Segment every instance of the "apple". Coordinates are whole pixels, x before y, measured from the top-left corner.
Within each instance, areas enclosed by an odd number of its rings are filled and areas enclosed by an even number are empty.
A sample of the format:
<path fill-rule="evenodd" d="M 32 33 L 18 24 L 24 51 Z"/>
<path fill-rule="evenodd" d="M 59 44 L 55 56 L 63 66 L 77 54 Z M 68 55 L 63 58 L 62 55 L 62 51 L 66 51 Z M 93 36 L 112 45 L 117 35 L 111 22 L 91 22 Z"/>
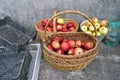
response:
<path fill-rule="evenodd" d="M 59 54 L 62 54 L 63 56 L 64 52 L 64 51 L 60 49 L 59 49 L 55 51 Z"/>
<path fill-rule="evenodd" d="M 84 48 L 83 52 L 87 52 L 89 50 L 85 50 Z"/>
<path fill-rule="evenodd" d="M 60 43 L 57 41 L 53 41 L 52 43 L 52 47 L 55 49 L 59 49 L 60 47 Z"/>
<path fill-rule="evenodd" d="M 94 17 L 93 16 L 92 20 L 94 23 L 98 23 L 98 18 Z"/>
<path fill-rule="evenodd" d="M 76 40 L 75 43 L 75 47 L 81 47 L 82 43 L 80 40 Z"/>
<path fill-rule="evenodd" d="M 92 32 L 90 31 L 85 31 L 85 33 L 92 35 Z"/>
<path fill-rule="evenodd" d="M 53 28 L 49 27 L 47 27 L 47 31 L 49 32 L 52 32 L 53 30 Z"/>
<path fill-rule="evenodd" d="M 75 48 L 74 50 L 74 54 L 77 55 L 83 55 L 83 49 L 81 48 Z"/>
<path fill-rule="evenodd" d="M 89 21 L 84 24 L 88 27 L 92 26 L 92 25 Z"/>
<path fill-rule="evenodd" d="M 101 20 L 100 23 L 101 26 L 105 26 L 105 28 L 108 24 L 108 21 L 106 20 Z"/>
<path fill-rule="evenodd" d="M 61 49 L 64 51 L 68 51 L 70 48 L 70 46 L 68 42 L 67 41 L 63 41 L 61 44 Z"/>
<path fill-rule="evenodd" d="M 97 29 L 101 28 L 100 27 L 100 23 L 95 23 L 96 30 Z"/>
<path fill-rule="evenodd" d="M 48 48 L 53 51 L 54 49 L 50 43 L 49 45 L 47 45 Z"/>
<path fill-rule="evenodd" d="M 75 26 L 73 22 L 69 22 L 68 21 L 67 26 L 68 29 L 72 27 L 76 27 Z"/>
<path fill-rule="evenodd" d="M 71 48 L 75 48 L 75 41 L 73 40 L 68 40 L 67 42 L 69 43 L 70 47 Z"/>
<path fill-rule="evenodd" d="M 75 27 L 70 27 L 69 30 L 71 31 L 75 30 Z"/>
<path fill-rule="evenodd" d="M 62 38 L 59 36 L 55 36 L 53 40 L 56 41 L 58 41 L 60 44 L 62 42 Z"/>
<path fill-rule="evenodd" d="M 108 33 L 108 28 L 103 26 L 99 28 L 99 32 L 103 35 Z"/>
<path fill-rule="evenodd" d="M 101 33 L 97 31 L 97 36 L 101 36 Z M 95 36 L 95 32 L 93 32 L 93 36 Z"/>
<path fill-rule="evenodd" d="M 90 26 L 89 29 L 89 31 L 94 31 L 95 30 L 93 26 Z"/>
<path fill-rule="evenodd" d="M 63 28 L 62 25 L 57 25 L 57 31 L 62 31 Z"/>
<path fill-rule="evenodd" d="M 63 32 L 67 32 L 70 31 L 66 28 L 63 28 L 62 31 Z"/>
<path fill-rule="evenodd" d="M 38 26 L 37 28 L 42 31 L 44 31 L 44 26 Z"/>
<path fill-rule="evenodd" d="M 83 47 L 85 48 L 83 49 L 89 50 L 93 48 L 94 46 L 93 42 L 89 41 L 88 41 L 86 42 L 85 42 Z"/>
<path fill-rule="evenodd" d="M 63 24 L 62 28 L 63 26 L 63 30 L 65 28 L 66 29 L 67 28 L 67 24 Z"/>
<path fill-rule="evenodd" d="M 72 48 L 68 50 L 68 55 L 74 55 L 74 49 Z"/>
<path fill-rule="evenodd" d="M 41 21 L 42 22 L 42 26 L 45 26 L 48 21 L 48 19 L 46 18 Z"/>
<path fill-rule="evenodd" d="M 65 42 L 69 40 L 66 39 L 62 39 L 64 40 L 62 42 L 66 41 Z"/>
<path fill-rule="evenodd" d="M 82 25 L 81 28 L 82 31 L 87 31 L 88 29 L 86 25 Z"/>
<path fill-rule="evenodd" d="M 53 28 L 53 21 L 51 21 L 48 26 L 51 26 L 49 27 Z"/>
<path fill-rule="evenodd" d="M 57 21 L 58 24 L 64 24 L 65 22 L 65 20 L 61 18 L 58 18 Z"/>

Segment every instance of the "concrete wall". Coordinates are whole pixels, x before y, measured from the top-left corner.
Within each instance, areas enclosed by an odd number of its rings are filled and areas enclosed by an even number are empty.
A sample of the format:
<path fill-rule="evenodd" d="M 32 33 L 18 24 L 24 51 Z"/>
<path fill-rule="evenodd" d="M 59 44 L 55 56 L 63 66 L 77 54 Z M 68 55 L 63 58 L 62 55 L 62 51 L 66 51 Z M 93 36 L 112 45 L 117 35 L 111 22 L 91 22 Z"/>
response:
<path fill-rule="evenodd" d="M 108 19 L 109 21 L 114 20 L 120 20 L 120 0 L 0 0 L 0 14 L 3 13 L 4 15 L 8 15 L 12 17 L 12 19 L 23 25 L 27 27 L 34 27 L 35 22 L 40 19 L 53 16 L 52 15 L 54 10 L 57 9 L 58 11 L 71 10 L 69 9 L 76 10 L 81 10 L 79 11 L 83 12 L 91 17 L 98 17 L 100 19 Z M 77 20 L 77 21 L 81 21 L 84 19 L 80 17 L 78 17 L 74 15 L 73 18 Z M 67 17 L 72 17 L 70 16 L 68 15 Z"/>

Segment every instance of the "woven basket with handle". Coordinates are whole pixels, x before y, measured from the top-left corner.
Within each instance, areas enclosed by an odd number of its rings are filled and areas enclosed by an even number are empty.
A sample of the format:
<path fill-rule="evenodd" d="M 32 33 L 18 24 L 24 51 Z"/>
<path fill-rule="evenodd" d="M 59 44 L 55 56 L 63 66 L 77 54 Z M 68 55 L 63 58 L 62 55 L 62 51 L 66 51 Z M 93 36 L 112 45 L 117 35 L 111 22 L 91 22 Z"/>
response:
<path fill-rule="evenodd" d="M 58 15 L 69 14 L 77 14 L 84 17 L 85 18 L 89 20 L 92 24 L 94 26 L 94 24 L 92 22 L 90 18 L 83 13 L 79 11 L 67 10 L 69 11 L 60 12 L 53 16 L 48 20 L 48 22 L 45 27 L 44 37 L 43 44 L 43 52 L 44 56 L 49 63 L 56 69 L 61 70 L 75 70 L 79 69 L 79 70 L 84 68 L 85 67 L 93 60 L 94 60 L 98 52 L 97 38 L 92 36 L 92 35 L 87 34 L 83 32 L 77 32 L 61 33 L 54 33 L 50 35 L 45 35 L 47 34 L 46 31 L 47 26 L 50 21 L 55 17 L 60 16 Z M 95 45 L 93 49 L 92 47 L 92 49 L 88 51 L 83 53 L 83 55 L 62 55 L 55 53 L 57 52 L 52 51 L 49 49 L 47 47 L 48 44 L 51 43 L 51 42 L 54 37 L 55 36 L 59 36 L 63 38 L 75 40 L 81 40 L 82 42 L 89 41 L 93 42 L 94 46 Z M 94 27 L 95 28 L 96 31 L 96 28 Z"/>

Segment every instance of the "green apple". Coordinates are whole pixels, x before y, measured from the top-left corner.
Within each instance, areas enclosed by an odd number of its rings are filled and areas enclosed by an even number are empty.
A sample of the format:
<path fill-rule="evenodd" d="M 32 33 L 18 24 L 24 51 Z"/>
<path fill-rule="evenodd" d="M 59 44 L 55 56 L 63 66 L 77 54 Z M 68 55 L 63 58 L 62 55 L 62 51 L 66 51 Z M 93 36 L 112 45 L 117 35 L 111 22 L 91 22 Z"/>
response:
<path fill-rule="evenodd" d="M 94 31 L 95 30 L 93 26 L 90 26 L 89 29 L 89 31 Z"/>
<path fill-rule="evenodd" d="M 92 32 L 90 31 L 85 31 L 85 33 L 92 35 Z"/>
<path fill-rule="evenodd" d="M 88 26 L 82 25 L 81 28 L 82 31 L 87 31 L 88 30 L 87 27 Z"/>
<path fill-rule="evenodd" d="M 93 16 L 92 20 L 94 23 L 98 23 L 98 18 L 94 17 Z"/>
<path fill-rule="evenodd" d="M 108 33 L 108 28 L 104 26 L 103 26 L 99 28 L 99 32 L 103 35 Z"/>
<path fill-rule="evenodd" d="M 100 27 L 100 23 L 95 23 L 96 30 L 97 29 L 101 28 Z"/>
<path fill-rule="evenodd" d="M 57 21 L 58 24 L 64 24 L 65 22 L 65 20 L 61 18 L 58 18 Z"/>
<path fill-rule="evenodd" d="M 101 36 L 101 33 L 97 31 L 97 36 Z M 92 35 L 95 36 L 95 32 L 94 31 Z"/>
<path fill-rule="evenodd" d="M 89 21 L 84 24 L 88 27 L 92 26 L 92 25 Z"/>

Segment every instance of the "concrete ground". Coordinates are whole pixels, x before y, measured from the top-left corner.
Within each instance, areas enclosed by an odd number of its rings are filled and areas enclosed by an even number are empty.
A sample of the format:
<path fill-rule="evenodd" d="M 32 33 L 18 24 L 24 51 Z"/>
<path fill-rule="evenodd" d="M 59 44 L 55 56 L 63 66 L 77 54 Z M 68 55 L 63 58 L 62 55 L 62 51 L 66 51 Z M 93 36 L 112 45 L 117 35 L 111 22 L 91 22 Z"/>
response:
<path fill-rule="evenodd" d="M 99 53 L 96 58 L 97 59 L 95 59 L 85 68 L 81 70 L 71 71 L 61 71 L 57 70 L 52 67 L 51 66 L 44 58 L 42 58 L 41 63 L 39 76 L 39 80 L 120 80 L 120 45 L 113 47 L 109 47 L 104 44 L 105 43 L 100 43 L 99 46 Z"/>

